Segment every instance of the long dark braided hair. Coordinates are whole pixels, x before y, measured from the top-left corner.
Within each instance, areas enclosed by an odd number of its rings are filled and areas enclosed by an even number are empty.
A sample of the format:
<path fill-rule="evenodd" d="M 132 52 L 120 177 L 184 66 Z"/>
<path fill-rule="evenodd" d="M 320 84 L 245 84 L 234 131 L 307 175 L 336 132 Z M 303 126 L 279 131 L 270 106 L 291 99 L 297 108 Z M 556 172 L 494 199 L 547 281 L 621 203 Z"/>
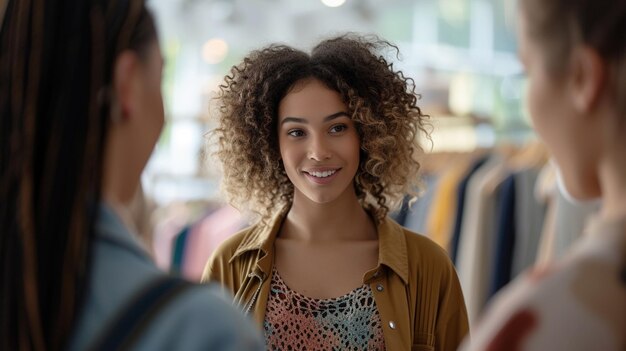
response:
<path fill-rule="evenodd" d="M 112 67 L 119 53 L 127 49 L 142 52 L 156 37 L 153 21 L 142 0 L 10 0 L 0 6 L 5 8 L 0 35 L 0 295 L 0 350 L 59 350 L 65 347 L 81 307 L 81 299 L 90 267 L 89 254 L 100 195 L 104 150 L 110 113 Z"/>

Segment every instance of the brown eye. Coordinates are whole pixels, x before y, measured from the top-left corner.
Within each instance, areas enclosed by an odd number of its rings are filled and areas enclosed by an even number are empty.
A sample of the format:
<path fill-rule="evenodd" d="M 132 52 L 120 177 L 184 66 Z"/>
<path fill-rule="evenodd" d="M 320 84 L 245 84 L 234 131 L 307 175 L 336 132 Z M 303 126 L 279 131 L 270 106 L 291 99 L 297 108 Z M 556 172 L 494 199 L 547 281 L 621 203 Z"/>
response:
<path fill-rule="evenodd" d="M 330 132 L 333 133 L 339 133 L 344 131 L 348 128 L 347 126 L 343 124 L 338 124 L 340 125 L 336 125 L 332 127 L 331 126 Z"/>

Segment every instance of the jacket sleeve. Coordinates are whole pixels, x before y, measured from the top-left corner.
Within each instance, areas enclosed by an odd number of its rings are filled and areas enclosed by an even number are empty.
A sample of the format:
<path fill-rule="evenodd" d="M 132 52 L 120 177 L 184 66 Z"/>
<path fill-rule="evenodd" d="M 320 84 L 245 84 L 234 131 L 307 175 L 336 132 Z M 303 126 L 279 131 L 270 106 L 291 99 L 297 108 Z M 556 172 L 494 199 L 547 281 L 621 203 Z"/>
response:
<path fill-rule="evenodd" d="M 233 265 L 229 261 L 231 256 L 229 248 L 226 246 L 220 246 L 212 255 L 207 262 L 202 275 L 201 282 L 205 283 L 212 282 L 218 283 L 225 290 L 231 295 L 236 291 L 236 280 L 234 276 Z"/>
<path fill-rule="evenodd" d="M 207 261 L 204 268 L 201 279 L 201 283 L 207 283 L 211 281 L 216 281 L 220 282 L 223 281 L 223 274 L 224 268 L 220 258 L 213 254 Z"/>
<path fill-rule="evenodd" d="M 241 314 L 237 309 L 233 307 L 230 300 L 220 292 L 215 283 L 208 286 L 200 286 L 192 288 L 171 302 L 171 306 L 162 309 L 161 314 L 151 322 L 145 333 L 137 341 L 133 350 L 178 350 L 191 351 L 212 350 L 235 351 L 258 351 L 265 350 L 263 337 L 261 332 L 252 321 Z"/>
<path fill-rule="evenodd" d="M 463 295 L 456 271 L 452 263 L 448 260 L 447 266 L 444 270 L 441 282 L 440 304 L 439 308 L 440 312 L 436 328 L 436 350 L 441 351 L 456 351 L 464 338 L 469 335 L 469 325 L 467 313 Z"/>

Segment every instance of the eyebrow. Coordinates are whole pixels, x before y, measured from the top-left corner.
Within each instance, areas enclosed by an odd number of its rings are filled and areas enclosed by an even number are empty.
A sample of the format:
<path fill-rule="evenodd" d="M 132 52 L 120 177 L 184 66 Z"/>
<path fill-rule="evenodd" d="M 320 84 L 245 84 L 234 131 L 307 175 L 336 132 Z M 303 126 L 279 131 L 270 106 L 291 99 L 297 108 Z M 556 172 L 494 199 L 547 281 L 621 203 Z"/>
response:
<path fill-rule="evenodd" d="M 289 122 L 308 124 L 308 120 L 303 118 L 295 117 L 287 117 L 282 120 L 280 124 L 282 125 Z M 324 118 L 323 122 L 327 122 L 340 117 L 344 116 L 350 118 L 350 117 L 347 112 L 341 111 L 336 113 L 335 113 L 328 116 Z"/>

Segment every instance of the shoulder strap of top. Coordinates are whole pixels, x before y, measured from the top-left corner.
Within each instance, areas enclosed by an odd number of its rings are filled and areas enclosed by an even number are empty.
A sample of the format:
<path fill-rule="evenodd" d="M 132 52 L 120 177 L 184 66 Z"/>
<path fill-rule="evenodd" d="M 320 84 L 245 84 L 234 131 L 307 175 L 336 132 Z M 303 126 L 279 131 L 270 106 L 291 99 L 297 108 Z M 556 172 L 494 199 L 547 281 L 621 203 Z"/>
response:
<path fill-rule="evenodd" d="M 133 344 L 137 341 L 144 331 L 163 308 L 167 306 L 169 302 L 181 293 L 196 285 L 181 278 L 168 276 L 161 276 L 149 282 L 133 296 L 128 301 L 111 320 L 95 342 L 89 350 L 96 351 L 103 350 L 127 350 L 132 348 Z"/>

